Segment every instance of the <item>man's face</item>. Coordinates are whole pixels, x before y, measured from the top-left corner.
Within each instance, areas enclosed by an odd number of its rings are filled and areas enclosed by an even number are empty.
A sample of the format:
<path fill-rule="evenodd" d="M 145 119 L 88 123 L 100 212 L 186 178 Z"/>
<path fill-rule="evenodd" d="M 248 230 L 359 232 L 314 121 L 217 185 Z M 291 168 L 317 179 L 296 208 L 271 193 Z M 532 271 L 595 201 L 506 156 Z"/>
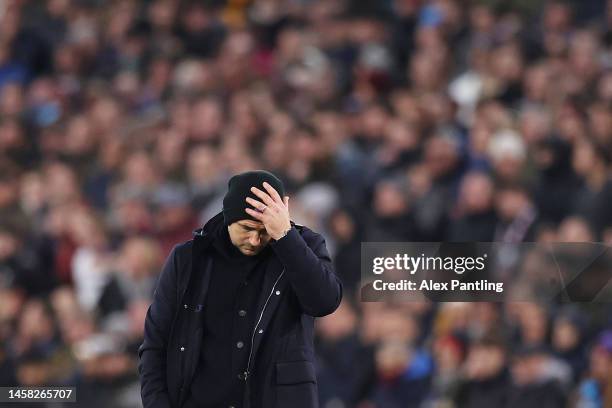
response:
<path fill-rule="evenodd" d="M 235 222 L 228 226 L 228 230 L 231 241 L 244 255 L 250 256 L 257 255 L 269 242 L 271 238 L 264 226 L 262 222 L 246 219 Z"/>

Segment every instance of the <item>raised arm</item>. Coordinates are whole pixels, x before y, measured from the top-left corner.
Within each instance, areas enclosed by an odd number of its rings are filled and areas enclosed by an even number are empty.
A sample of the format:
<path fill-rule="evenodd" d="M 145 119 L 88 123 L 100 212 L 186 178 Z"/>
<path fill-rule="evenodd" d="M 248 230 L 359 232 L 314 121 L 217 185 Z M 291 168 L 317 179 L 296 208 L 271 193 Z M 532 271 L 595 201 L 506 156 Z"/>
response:
<path fill-rule="evenodd" d="M 286 272 L 292 286 L 305 313 L 314 316 L 322 316 L 332 313 L 339 305 L 342 295 L 342 285 L 333 270 L 332 263 L 323 237 L 305 228 L 303 237 L 296 228 L 291 226 L 289 214 L 289 197 L 281 198 L 277 191 L 268 183 L 264 182 L 263 187 L 266 191 L 253 186 L 251 190 L 259 199 L 259 201 L 247 196 L 244 200 L 254 208 L 246 208 L 245 212 L 263 223 L 267 231 L 273 240 L 271 246 L 285 267 Z"/>
<path fill-rule="evenodd" d="M 294 226 L 283 238 L 271 243 L 273 250 L 284 266 L 292 288 L 296 294 L 304 313 L 312 316 L 319 317 L 332 313 L 339 306 L 342 296 L 342 286 L 340 280 L 334 272 L 331 260 L 323 237 L 309 230 L 304 231 L 304 238 Z"/>

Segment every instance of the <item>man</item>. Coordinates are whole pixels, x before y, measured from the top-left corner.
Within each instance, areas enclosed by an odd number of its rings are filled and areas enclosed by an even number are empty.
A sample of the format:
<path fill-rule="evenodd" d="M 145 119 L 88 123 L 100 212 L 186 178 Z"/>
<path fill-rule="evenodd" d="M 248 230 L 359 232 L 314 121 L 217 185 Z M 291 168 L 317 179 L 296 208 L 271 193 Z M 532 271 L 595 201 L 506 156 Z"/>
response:
<path fill-rule="evenodd" d="M 314 364 L 313 331 L 314 317 L 330 314 L 338 307 L 342 296 L 342 286 L 334 271 L 324 240 L 319 234 L 290 221 L 288 202 L 282 182 L 272 174 L 264 171 L 252 171 L 231 177 L 223 204 L 223 210 L 195 232 L 193 239 L 175 246 L 166 261 L 159 279 L 152 304 L 146 316 L 144 341 L 139 350 L 141 391 L 144 408 L 210 408 L 215 407 L 283 408 L 318 407 L 318 398 Z"/>

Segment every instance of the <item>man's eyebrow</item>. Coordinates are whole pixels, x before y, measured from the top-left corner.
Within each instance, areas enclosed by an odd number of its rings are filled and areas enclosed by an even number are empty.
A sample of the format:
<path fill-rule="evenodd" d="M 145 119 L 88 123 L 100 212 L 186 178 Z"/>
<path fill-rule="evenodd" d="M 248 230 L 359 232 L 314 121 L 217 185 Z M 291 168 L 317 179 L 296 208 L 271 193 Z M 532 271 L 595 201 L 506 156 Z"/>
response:
<path fill-rule="evenodd" d="M 252 229 L 260 229 L 265 227 L 263 225 L 259 225 L 243 224 L 238 224 L 245 228 Z"/>

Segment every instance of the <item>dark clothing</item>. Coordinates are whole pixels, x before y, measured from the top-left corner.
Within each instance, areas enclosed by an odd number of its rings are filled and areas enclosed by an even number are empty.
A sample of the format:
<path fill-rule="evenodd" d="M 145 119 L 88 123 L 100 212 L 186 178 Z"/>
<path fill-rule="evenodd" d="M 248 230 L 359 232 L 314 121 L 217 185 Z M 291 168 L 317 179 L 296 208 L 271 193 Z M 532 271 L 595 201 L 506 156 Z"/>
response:
<path fill-rule="evenodd" d="M 320 382 L 319 386 L 322 405 L 330 404 L 334 400 L 339 400 L 347 406 L 354 406 L 365 397 L 369 390 L 370 383 L 375 374 L 375 368 L 373 347 L 362 344 L 358 334 L 354 332 L 346 337 L 333 341 L 322 338 L 317 342 L 318 366 L 318 375 Z"/>
<path fill-rule="evenodd" d="M 54 257 L 52 243 L 48 237 L 29 237 L 30 244 L 24 246 L 14 254 L 0 262 L 0 280 L 5 280 L 9 286 L 15 286 L 23 289 L 28 295 L 35 296 L 40 296 L 48 294 L 58 286 L 58 280 L 55 275 L 49 272 L 48 266 L 54 262 Z M 0 219 L 4 216 L 0 212 Z"/>
<path fill-rule="evenodd" d="M 334 265 L 336 273 L 341 279 L 343 283 L 345 292 L 354 295 L 359 285 L 361 277 L 360 272 L 361 265 L 359 257 L 354 255 L 361 252 L 361 241 L 356 240 L 352 240 L 346 243 L 341 243 L 338 247 L 334 260 Z"/>
<path fill-rule="evenodd" d="M 104 287 L 97 303 L 97 314 L 99 318 L 105 318 L 114 313 L 122 313 L 128 310 L 129 304 L 132 301 L 142 299 L 150 299 L 154 289 L 155 281 L 154 277 L 137 280 L 133 280 L 128 277 L 121 271 L 116 271 Z"/>
<path fill-rule="evenodd" d="M 609 210 L 609 204 L 612 197 L 612 180 L 607 180 L 599 191 L 594 191 L 585 187 L 581 189 L 575 197 L 575 213 L 588 221 L 591 228 L 596 234 L 597 238 L 601 238 L 606 229 L 612 226 L 612 216 Z"/>
<path fill-rule="evenodd" d="M 411 213 L 405 213 L 401 215 L 389 217 L 375 217 L 369 228 L 368 240 L 381 242 L 408 241 L 418 241 L 419 239 L 414 223 L 414 219 Z"/>
<path fill-rule="evenodd" d="M 555 224 L 559 223 L 572 212 L 574 201 L 571 197 L 576 197 L 580 190 L 580 181 L 571 166 L 571 154 L 572 150 L 571 145 L 567 142 L 558 138 L 552 138 L 542 141 L 539 147 L 541 151 L 549 153 L 552 157 L 549 163 L 540 169 L 539 179 L 537 180 L 533 198 L 541 220 L 544 224 L 550 223 Z"/>
<path fill-rule="evenodd" d="M 213 246 L 216 251 L 213 255 L 213 265 L 209 293 L 203 307 L 204 318 L 203 331 L 203 342 L 199 364 L 191 388 L 191 396 L 187 405 L 202 408 L 221 406 L 240 406 L 243 396 L 245 382 L 238 377 L 246 370 L 252 329 L 255 323 L 254 317 L 257 304 L 257 296 L 260 291 L 264 273 L 264 264 L 270 255 L 269 247 L 256 256 L 244 256 L 231 242 L 227 228 L 219 228 Z"/>
<path fill-rule="evenodd" d="M 450 227 L 450 232 L 449 241 L 454 242 L 489 242 L 493 241 L 495 233 L 495 229 L 497 222 L 496 214 L 492 211 L 485 211 L 487 212 L 466 215 L 454 221 Z"/>
<path fill-rule="evenodd" d="M 17 369 L 13 360 L 9 359 L 7 355 L 7 350 L 0 340 L 0 386 L 15 386 L 15 384 L 18 384 L 17 375 Z"/>
<path fill-rule="evenodd" d="M 180 29 L 178 35 L 184 47 L 185 54 L 203 58 L 211 58 L 216 55 L 227 34 L 225 28 L 222 24 L 213 21 L 209 26 L 203 27 L 199 30 L 194 30 Z"/>
<path fill-rule="evenodd" d="M 478 408 L 501 407 L 505 407 L 508 399 L 508 391 L 511 386 L 511 381 L 508 371 L 502 370 L 499 374 L 487 379 L 479 380 L 472 380 L 465 383 L 461 386 L 456 399 L 457 406 L 468 408 Z"/>
<path fill-rule="evenodd" d="M 544 383 L 521 386 L 516 386 L 510 391 L 506 406 L 510 407 L 533 408 L 556 408 L 566 406 L 566 399 L 561 388 L 556 382 L 552 380 Z"/>
<path fill-rule="evenodd" d="M 338 307 L 342 296 L 342 286 L 334 272 L 323 237 L 307 228 L 292 223 L 292 228 L 285 237 L 269 244 L 271 251 L 268 261 L 262 264 L 264 272 L 255 310 L 256 322 L 249 340 L 252 345 L 247 362 L 248 375 L 245 381 L 245 402 L 235 407 L 262 408 L 318 408 L 317 383 L 314 366 L 314 348 L 313 343 L 314 317 L 330 314 Z M 183 408 L 194 379 L 198 377 L 203 348 L 209 346 L 209 340 L 204 334 L 211 329 L 205 321 L 215 282 L 215 232 L 223 222 L 223 216 L 220 212 L 202 228 L 195 231 L 193 239 L 175 246 L 164 264 L 152 303 L 146 315 L 144 341 L 139 350 L 139 371 L 141 383 L 141 394 L 144 408 Z M 224 350 L 212 350 L 220 353 Z"/>

